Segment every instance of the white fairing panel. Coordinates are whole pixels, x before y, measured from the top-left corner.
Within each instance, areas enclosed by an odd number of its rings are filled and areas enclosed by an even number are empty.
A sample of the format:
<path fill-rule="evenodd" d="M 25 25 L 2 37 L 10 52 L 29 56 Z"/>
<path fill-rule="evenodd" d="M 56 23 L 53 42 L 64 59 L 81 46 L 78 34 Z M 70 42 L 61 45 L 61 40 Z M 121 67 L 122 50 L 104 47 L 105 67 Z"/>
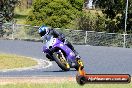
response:
<path fill-rule="evenodd" d="M 46 47 L 49 48 L 49 47 L 54 45 L 56 42 L 56 38 L 51 37 L 49 41 L 46 41 Z"/>

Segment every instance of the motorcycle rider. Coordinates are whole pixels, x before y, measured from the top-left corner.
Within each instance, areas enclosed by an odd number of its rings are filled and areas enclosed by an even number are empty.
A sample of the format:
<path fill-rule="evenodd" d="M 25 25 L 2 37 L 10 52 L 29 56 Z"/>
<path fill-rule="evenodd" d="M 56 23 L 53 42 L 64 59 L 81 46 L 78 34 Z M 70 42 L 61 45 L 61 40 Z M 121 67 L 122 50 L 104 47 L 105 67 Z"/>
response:
<path fill-rule="evenodd" d="M 78 58 L 79 60 L 80 56 L 78 55 L 78 51 L 77 53 L 76 51 L 70 42 L 65 39 L 65 35 L 62 33 L 57 31 L 53 28 L 49 27 L 42 25 L 44 26 L 42 26 L 38 29 L 39 33 L 39 35 L 44 39 L 42 40 L 46 40 L 50 39 L 51 36 L 55 37 L 53 38 L 58 38 L 59 39 L 66 45 L 75 53 L 77 59 Z M 52 57 L 51 59 L 50 57 L 46 55 L 47 58 L 51 61 L 52 61 Z"/>

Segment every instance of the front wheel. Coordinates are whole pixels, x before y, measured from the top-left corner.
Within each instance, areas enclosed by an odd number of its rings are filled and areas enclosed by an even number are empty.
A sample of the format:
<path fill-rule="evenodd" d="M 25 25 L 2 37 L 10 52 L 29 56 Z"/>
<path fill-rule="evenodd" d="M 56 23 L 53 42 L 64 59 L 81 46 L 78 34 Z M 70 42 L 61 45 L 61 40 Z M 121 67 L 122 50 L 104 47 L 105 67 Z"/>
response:
<path fill-rule="evenodd" d="M 57 51 L 53 53 L 53 54 L 55 61 L 61 69 L 65 71 L 69 71 L 70 70 L 70 66 L 65 57 L 62 51 L 61 50 L 57 50 Z"/>

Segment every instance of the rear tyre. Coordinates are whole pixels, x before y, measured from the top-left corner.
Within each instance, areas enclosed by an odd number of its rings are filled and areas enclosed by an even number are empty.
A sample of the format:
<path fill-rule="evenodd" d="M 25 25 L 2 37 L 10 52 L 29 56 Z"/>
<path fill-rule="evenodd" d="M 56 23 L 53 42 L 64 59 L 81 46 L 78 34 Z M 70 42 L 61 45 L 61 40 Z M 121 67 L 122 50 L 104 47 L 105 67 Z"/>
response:
<path fill-rule="evenodd" d="M 70 66 L 66 59 L 64 55 L 61 51 L 62 50 L 58 50 L 58 51 L 53 53 L 53 54 L 55 61 L 61 69 L 65 71 L 69 71 L 70 70 Z M 58 52 L 59 52 L 59 53 L 58 54 Z"/>

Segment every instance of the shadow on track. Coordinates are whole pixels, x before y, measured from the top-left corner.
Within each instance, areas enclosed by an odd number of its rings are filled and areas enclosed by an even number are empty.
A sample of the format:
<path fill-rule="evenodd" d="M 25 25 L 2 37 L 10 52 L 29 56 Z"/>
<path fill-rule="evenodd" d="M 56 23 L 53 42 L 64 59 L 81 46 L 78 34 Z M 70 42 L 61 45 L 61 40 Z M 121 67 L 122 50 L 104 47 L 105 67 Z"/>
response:
<path fill-rule="evenodd" d="M 71 70 L 67 71 L 59 70 L 56 70 L 52 71 L 42 71 L 45 72 L 76 72 L 76 70 Z"/>

